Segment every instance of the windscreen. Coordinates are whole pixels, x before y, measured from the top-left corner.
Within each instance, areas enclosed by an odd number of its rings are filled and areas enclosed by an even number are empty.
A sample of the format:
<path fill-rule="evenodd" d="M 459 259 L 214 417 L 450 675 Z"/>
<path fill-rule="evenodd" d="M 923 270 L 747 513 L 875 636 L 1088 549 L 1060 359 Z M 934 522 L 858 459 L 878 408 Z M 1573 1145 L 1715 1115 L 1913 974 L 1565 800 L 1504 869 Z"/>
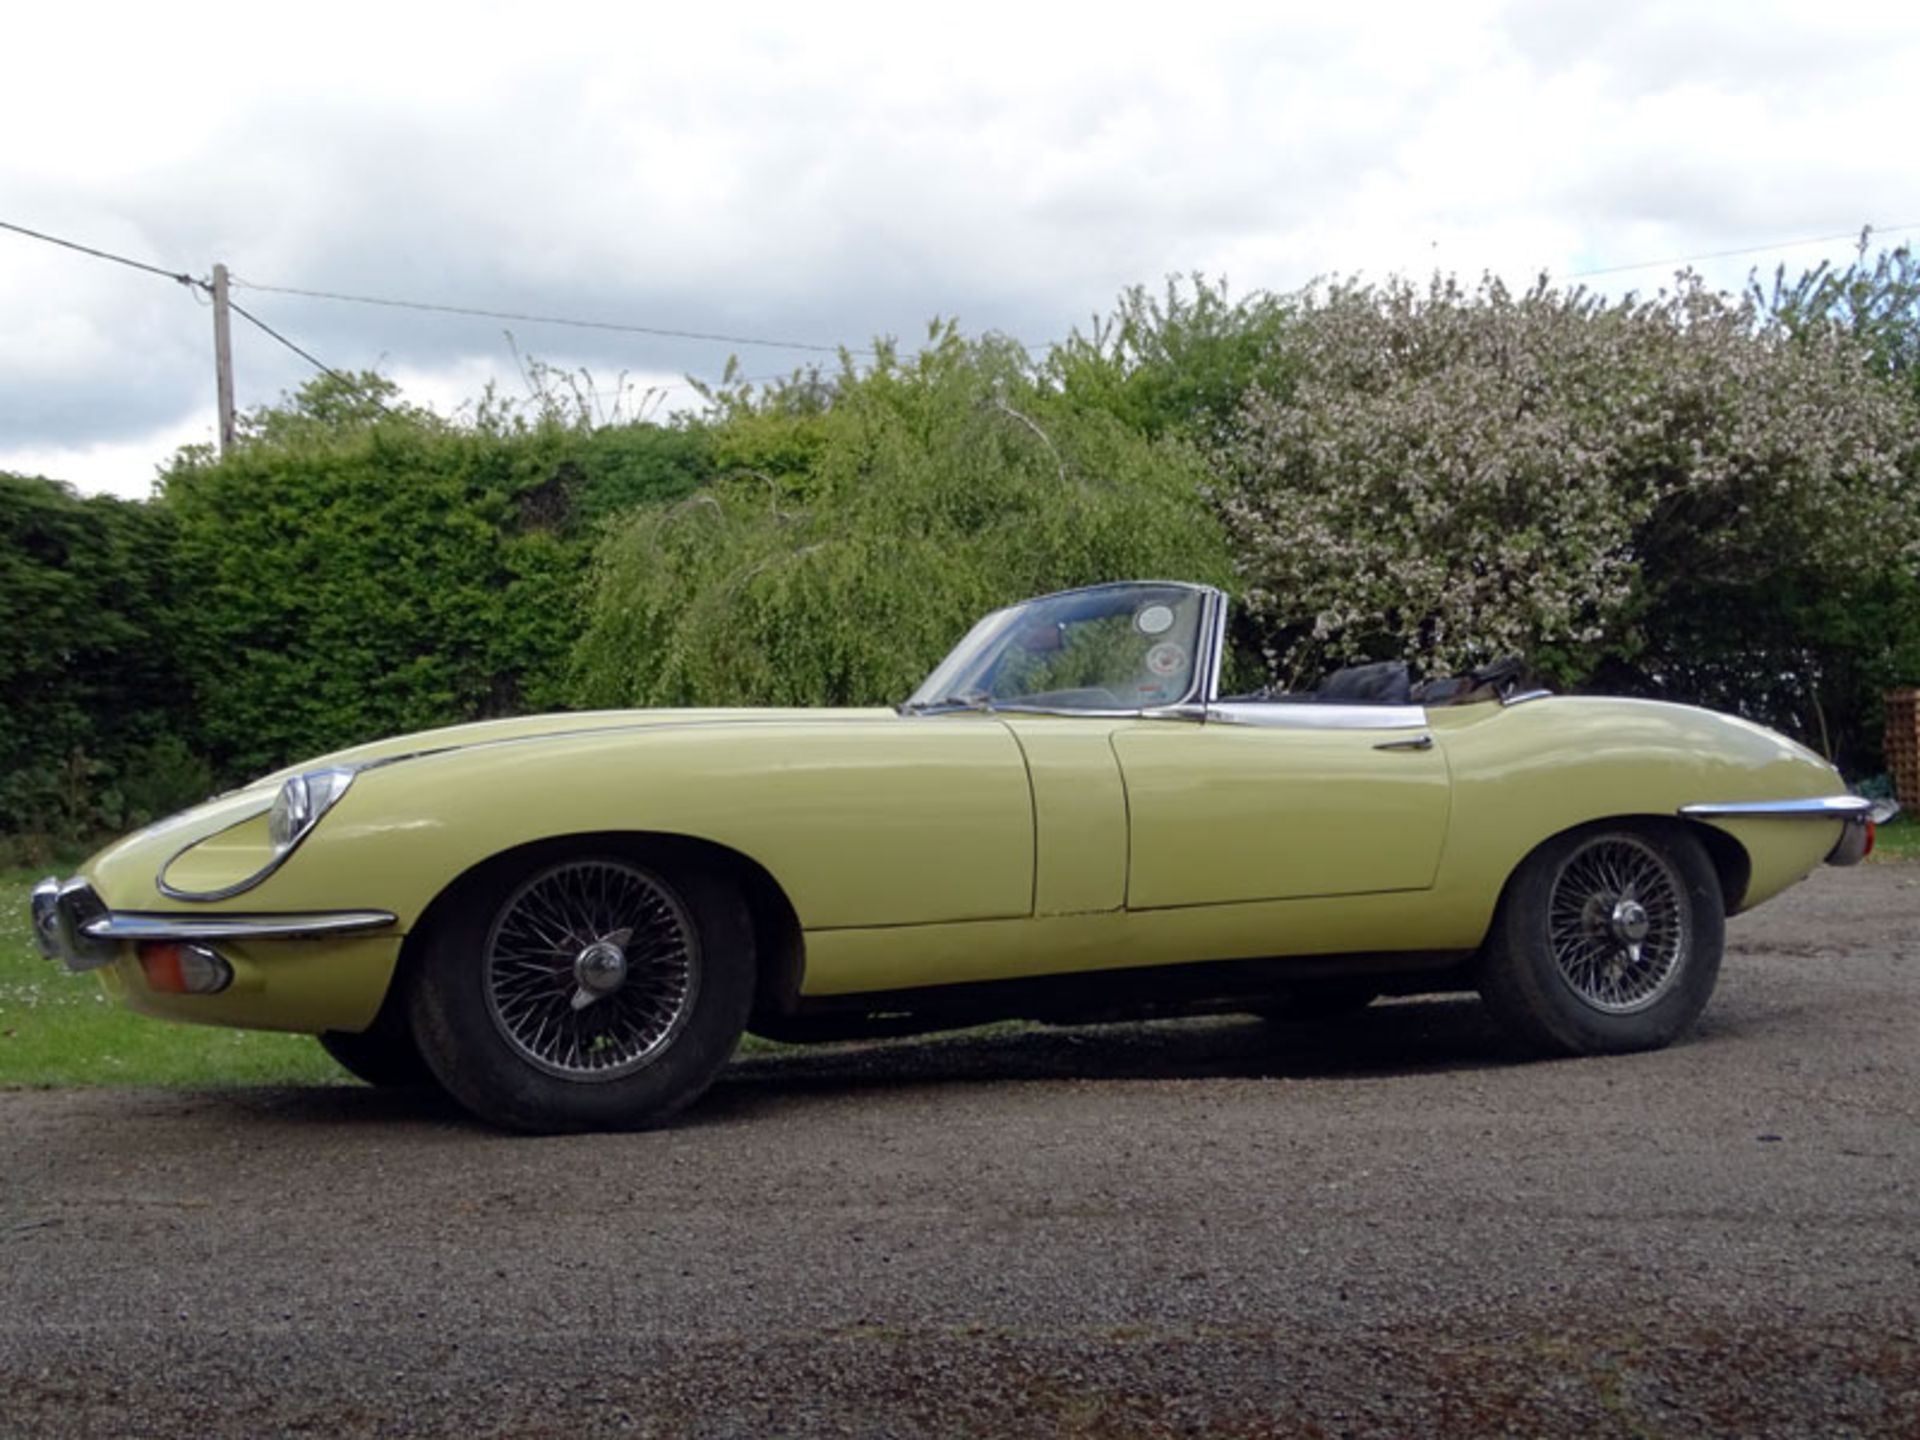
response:
<path fill-rule="evenodd" d="M 1096 587 L 1047 597 L 992 614 L 977 625 L 907 704 L 921 710 L 944 705 L 984 705 L 1071 710 L 1136 710 L 1177 704 L 1191 697 L 1199 683 L 1206 590 L 1159 582 Z"/>

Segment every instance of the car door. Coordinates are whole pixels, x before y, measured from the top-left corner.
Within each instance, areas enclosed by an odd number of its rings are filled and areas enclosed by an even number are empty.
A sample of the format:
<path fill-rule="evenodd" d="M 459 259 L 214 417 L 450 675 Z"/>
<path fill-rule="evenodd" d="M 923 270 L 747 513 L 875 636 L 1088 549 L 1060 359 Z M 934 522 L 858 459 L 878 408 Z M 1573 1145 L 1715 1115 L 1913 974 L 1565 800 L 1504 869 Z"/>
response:
<path fill-rule="evenodd" d="M 1210 706 L 1205 724 L 1144 720 L 1116 729 L 1112 741 L 1122 774 L 1129 818 L 1128 910 L 1426 889 L 1432 886 L 1447 828 L 1451 788 L 1445 755 L 1419 706 L 1334 705 L 1261 702 Z"/>

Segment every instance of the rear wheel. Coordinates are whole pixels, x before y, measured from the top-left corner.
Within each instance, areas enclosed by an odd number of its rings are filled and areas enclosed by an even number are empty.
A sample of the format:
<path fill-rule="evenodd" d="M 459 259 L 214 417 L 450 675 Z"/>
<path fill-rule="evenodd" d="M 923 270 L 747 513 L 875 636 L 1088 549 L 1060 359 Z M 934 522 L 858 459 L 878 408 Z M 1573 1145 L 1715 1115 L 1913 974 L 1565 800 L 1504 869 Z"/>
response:
<path fill-rule="evenodd" d="M 752 929 L 736 887 L 722 875 L 689 866 L 661 867 L 617 852 L 548 853 L 488 867 L 468 880 L 429 940 L 410 1000 L 412 1027 L 431 1071 L 455 1098 L 478 1116 L 505 1127 L 538 1132 L 641 1128 L 659 1123 L 695 1099 L 711 1083 L 739 1040 L 751 1005 L 754 977 Z"/>
<path fill-rule="evenodd" d="M 1514 873 L 1475 971 L 1484 1000 L 1506 1032 L 1525 1047 L 1541 1053 L 1588 1054 L 1652 1049 L 1667 1045 L 1697 1019 L 1716 985 L 1724 937 L 1724 904 L 1716 871 L 1698 843 L 1676 825 L 1592 825 L 1556 838 L 1537 849 Z"/>

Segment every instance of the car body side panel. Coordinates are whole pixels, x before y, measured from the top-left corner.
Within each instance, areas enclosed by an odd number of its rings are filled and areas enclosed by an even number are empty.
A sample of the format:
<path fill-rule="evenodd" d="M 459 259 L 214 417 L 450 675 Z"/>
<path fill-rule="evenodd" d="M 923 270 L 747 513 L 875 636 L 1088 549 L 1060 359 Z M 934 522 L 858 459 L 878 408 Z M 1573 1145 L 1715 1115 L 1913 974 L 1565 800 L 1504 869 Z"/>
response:
<path fill-rule="evenodd" d="M 1282 729 L 1212 722 L 1197 726 L 1135 721 L 1116 730 L 1113 741 L 1125 779 L 1132 830 L 1127 906 L 1141 909 L 1416 890 L 1432 885 L 1448 826 L 1448 765 L 1442 748 L 1379 750 L 1379 743 L 1407 738 L 1398 732 L 1333 729 Z"/>
<path fill-rule="evenodd" d="M 1678 806 L 1698 800 L 1761 800 L 1840 793 L 1843 787 L 1830 767 L 1792 742 L 1745 722 L 1683 707 L 1598 699 L 1547 699 L 1510 707 L 1492 704 L 1431 712 L 1434 734 L 1455 779 L 1447 837 L 1430 888 L 1383 893 L 1132 909 L 1122 914 L 810 935 L 804 994 L 820 996 L 1186 961 L 1363 952 L 1474 950 L 1483 940 L 1505 883 L 1528 853 L 1555 834 L 1601 818 L 1634 817 L 1675 823 Z M 1753 870 L 1746 903 L 1758 903 L 1817 866 L 1839 837 L 1839 822 L 1792 819 L 1723 821 L 1718 826 L 1748 849 Z M 1327 833 L 1341 844 L 1364 845 L 1370 830 L 1352 820 L 1330 815 Z M 1404 752 L 1386 752 L 1380 759 L 1411 758 Z M 1276 740 L 1309 732 L 1272 732 Z"/>
<path fill-rule="evenodd" d="M 1043 916 L 1119 910 L 1126 893 L 1128 816 L 1120 769 L 1109 742 L 1113 721 L 1059 717 L 1013 717 L 1007 722 L 1025 754 L 1034 796 L 1037 849 L 1034 911 Z"/>
<path fill-rule="evenodd" d="M 1842 778 L 1824 761 L 1785 737 L 1732 717 L 1660 702 L 1558 696 L 1507 707 L 1491 704 L 1430 712 L 1437 739 L 1448 750 L 1454 777 L 1452 833 L 1435 884 L 1448 897 L 1479 897 L 1489 921 L 1502 885 L 1527 853 L 1554 834 L 1600 818 L 1636 816 L 1673 820 L 1680 806 L 1695 802 L 1791 799 L 1844 793 Z M 1840 821 L 1774 818 L 1716 824 L 1748 849 L 1753 874 L 1744 902 L 1750 908 L 1819 866 L 1841 836 Z"/>
<path fill-rule="evenodd" d="M 805 927 L 903 925 L 1028 915 L 1033 899 L 1033 813 L 1025 763 L 1006 725 L 980 714 L 911 722 L 890 716 L 876 721 L 824 720 L 729 726 L 666 727 L 458 750 L 364 771 L 300 849 L 260 887 L 227 901 L 190 907 L 193 913 L 299 912 L 351 906 L 392 911 L 404 929 L 459 873 L 504 850 L 552 836 L 599 832 L 655 832 L 696 837 L 740 851 L 777 877 Z M 126 842 L 96 857 L 88 872 L 107 904 L 116 909 L 180 911 L 153 886 L 160 860 L 196 835 L 190 824 L 146 843 Z M 231 824 L 232 804 L 213 807 L 202 830 Z"/>
<path fill-rule="evenodd" d="M 1380 893 L 1229 900 L 1179 846 L 1203 844 L 1218 827 L 1243 827 L 1237 843 L 1275 846 L 1295 864 L 1281 879 L 1301 886 L 1317 865 L 1339 887 L 1381 884 L 1363 857 L 1393 822 L 1329 784 L 1306 825 L 1272 820 L 1292 769 L 1259 778 L 1258 758 L 1312 731 L 1250 732 L 1177 720 L 1007 719 L 972 712 L 901 720 L 887 713 L 633 726 L 452 750 L 364 771 L 299 851 L 260 887 L 221 903 L 184 905 L 157 892 L 154 875 L 174 852 L 224 830 L 238 836 L 271 799 L 272 786 L 256 786 L 136 835 L 97 856 L 84 871 L 112 909 L 180 914 L 265 914 L 363 907 L 394 912 L 394 930 L 352 939 L 259 942 L 231 996 L 164 997 L 148 994 L 128 957 L 102 973 L 135 1007 L 180 1018 L 287 1029 L 355 1028 L 381 1003 L 399 939 L 452 878 L 501 851 L 554 835 L 646 831 L 688 835 L 733 848 L 764 866 L 792 900 L 806 935 L 805 994 L 828 995 L 1190 960 L 1355 952 L 1472 950 L 1483 938 L 1505 881 L 1528 852 L 1555 833 L 1598 818 L 1632 815 L 1672 819 L 1683 804 L 1839 794 L 1839 776 L 1799 746 L 1752 725 L 1703 712 L 1642 702 L 1550 699 L 1431 711 L 1435 752 L 1354 753 L 1343 764 L 1443 764 L 1453 780 L 1444 841 L 1428 887 Z M 1752 856 L 1748 903 L 1757 903 L 1816 866 L 1840 836 L 1839 821 L 1744 819 L 1716 823 Z M 1137 763 L 1142 791 L 1167 808 L 1132 858 L 1153 857 L 1164 873 L 1142 878 L 1151 909 L 1112 909 L 1128 802 L 1096 743 L 1111 735 L 1120 764 Z M 1218 744 L 1190 774 L 1179 754 L 1210 729 Z M 1358 879 L 1330 865 L 1336 852 L 1362 867 Z M 1437 772 L 1411 793 L 1445 795 Z M 1395 860 L 1418 879 L 1418 847 Z M 1267 884 L 1261 871 L 1240 870 L 1238 883 Z"/>
<path fill-rule="evenodd" d="M 1351 951 L 1470 949 L 1479 939 L 1471 912 L 1449 918 L 1432 892 L 1412 891 L 1369 896 L 1362 902 L 1338 897 L 1054 917 L 886 930 L 848 930 L 808 936 L 803 995 L 814 997 L 1211 960 L 1342 953 Z"/>
<path fill-rule="evenodd" d="M 293 774 L 336 765 L 358 764 L 444 750 L 515 743 L 542 742 L 550 738 L 596 733 L 610 736 L 648 730 L 719 727 L 737 731 L 744 727 L 802 722 L 892 722 L 898 718 L 894 709 L 883 707 L 845 708 L 674 708 L 548 713 L 472 722 L 380 739 L 303 761 L 262 778 L 261 785 L 274 785 Z"/>
<path fill-rule="evenodd" d="M 1838 824 L 1783 818 L 1711 821 L 1712 827 L 1734 838 L 1747 853 L 1752 871 L 1738 910 L 1749 910 L 1800 882 L 1823 863 L 1840 839 Z"/>

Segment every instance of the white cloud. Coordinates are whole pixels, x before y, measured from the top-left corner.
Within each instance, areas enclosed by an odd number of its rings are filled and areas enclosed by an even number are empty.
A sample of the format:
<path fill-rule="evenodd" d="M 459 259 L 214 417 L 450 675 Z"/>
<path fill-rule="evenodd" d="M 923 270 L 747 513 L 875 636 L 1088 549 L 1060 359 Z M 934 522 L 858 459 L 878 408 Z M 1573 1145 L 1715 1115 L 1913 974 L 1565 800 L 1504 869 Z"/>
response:
<path fill-rule="evenodd" d="M 1238 290 L 1293 287 L 1328 272 L 1490 268 L 1516 279 L 1920 220 L 1920 157 L 1905 141 L 1911 75 L 1920 72 L 1920 11 L 1886 4 L 1473 3 L 1320 8 L 1240 5 L 877 7 L 726 6 L 697 11 L 585 5 L 547 16 L 516 7 L 46 7 L 9 20 L 12 53 L 53 58 L 9 73 L 0 127 L 34 139 L 0 153 L 0 216 L 199 273 L 222 258 L 245 280 L 857 346 L 877 332 L 913 337 L 935 312 L 1035 341 L 1057 337 L 1127 286 L 1194 269 L 1229 275 Z M 206 314 L 165 282 L 0 234 L 0 454 L 95 455 L 176 432 L 211 405 Z M 500 324 L 241 291 L 238 299 L 336 368 L 380 365 L 438 404 L 487 375 L 515 379 Z M 513 324 L 522 350 L 607 373 L 716 374 L 728 346 Z M 268 400 L 309 373 L 301 362 L 245 326 L 236 335 L 242 405 Z M 803 353 L 747 350 L 749 372 L 781 371 Z M 1768 254 L 1709 267 L 1730 285 Z M 1648 288 L 1666 278 L 1658 267 L 1604 282 Z M 1843 243 L 1785 252 L 1795 263 L 1848 250 Z"/>
<path fill-rule="evenodd" d="M 0 447 L 0 471 L 64 480 L 85 494 L 112 494 L 127 499 L 147 499 L 152 493 L 160 471 L 181 446 L 216 443 L 217 419 L 212 408 L 124 439 Z"/>

